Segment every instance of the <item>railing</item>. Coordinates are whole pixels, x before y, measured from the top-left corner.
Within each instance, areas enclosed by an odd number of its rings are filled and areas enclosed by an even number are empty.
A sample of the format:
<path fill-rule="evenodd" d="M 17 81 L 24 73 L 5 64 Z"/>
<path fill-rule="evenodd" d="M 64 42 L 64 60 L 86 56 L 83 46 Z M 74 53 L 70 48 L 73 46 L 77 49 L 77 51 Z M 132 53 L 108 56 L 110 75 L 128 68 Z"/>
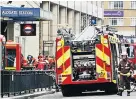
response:
<path fill-rule="evenodd" d="M 8 95 L 9 98 L 12 94 L 12 97 L 14 94 L 14 96 L 18 94 L 19 95 L 28 93 L 35 92 L 36 88 L 39 92 L 39 90 L 47 89 L 45 88 L 51 89 L 51 87 L 52 87 L 55 80 L 54 81 L 54 77 L 52 77 L 51 72 L 54 72 L 52 71 L 22 71 L 18 72 L 14 71 L 1 71 L 1 97 L 2 97 L 6 95 Z"/>

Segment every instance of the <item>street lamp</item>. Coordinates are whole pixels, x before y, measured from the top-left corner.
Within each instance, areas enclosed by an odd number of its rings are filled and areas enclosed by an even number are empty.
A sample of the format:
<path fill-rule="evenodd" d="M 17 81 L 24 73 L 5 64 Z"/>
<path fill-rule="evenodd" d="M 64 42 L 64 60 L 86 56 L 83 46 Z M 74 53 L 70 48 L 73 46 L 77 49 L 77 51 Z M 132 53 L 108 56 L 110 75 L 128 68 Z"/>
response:
<path fill-rule="evenodd" d="M 21 5 L 22 9 L 25 5 Z"/>
<path fill-rule="evenodd" d="M 11 4 L 12 2 L 13 1 L 8 1 L 7 4 Z"/>

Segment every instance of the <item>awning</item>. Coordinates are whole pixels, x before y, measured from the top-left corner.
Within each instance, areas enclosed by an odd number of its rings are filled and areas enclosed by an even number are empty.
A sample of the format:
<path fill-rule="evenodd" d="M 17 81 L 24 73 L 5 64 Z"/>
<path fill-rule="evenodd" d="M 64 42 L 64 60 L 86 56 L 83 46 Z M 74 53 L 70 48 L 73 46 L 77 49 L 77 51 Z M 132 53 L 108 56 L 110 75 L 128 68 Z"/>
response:
<path fill-rule="evenodd" d="M 48 21 L 52 20 L 52 13 L 48 11 L 45 11 L 39 8 L 28 8 L 14 7 L 6 7 L 0 6 L 1 12 L 1 19 L 4 19 L 5 17 L 8 18 L 7 20 L 9 19 L 15 21 Z"/>

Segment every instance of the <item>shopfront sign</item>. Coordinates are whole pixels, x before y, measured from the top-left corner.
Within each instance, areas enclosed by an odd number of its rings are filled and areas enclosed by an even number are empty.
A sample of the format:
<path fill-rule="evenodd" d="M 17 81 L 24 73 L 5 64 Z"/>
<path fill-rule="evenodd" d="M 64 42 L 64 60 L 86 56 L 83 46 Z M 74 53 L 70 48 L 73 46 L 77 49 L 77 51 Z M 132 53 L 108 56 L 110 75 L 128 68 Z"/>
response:
<path fill-rule="evenodd" d="M 104 11 L 104 17 L 123 17 L 124 15 L 124 11 Z"/>
<path fill-rule="evenodd" d="M 40 17 L 40 8 L 26 8 L 12 7 L 1 7 L 1 16 L 4 17 Z"/>
<path fill-rule="evenodd" d="M 21 36 L 36 36 L 36 24 L 20 24 L 20 31 L 21 29 L 20 33 L 21 31 Z"/>

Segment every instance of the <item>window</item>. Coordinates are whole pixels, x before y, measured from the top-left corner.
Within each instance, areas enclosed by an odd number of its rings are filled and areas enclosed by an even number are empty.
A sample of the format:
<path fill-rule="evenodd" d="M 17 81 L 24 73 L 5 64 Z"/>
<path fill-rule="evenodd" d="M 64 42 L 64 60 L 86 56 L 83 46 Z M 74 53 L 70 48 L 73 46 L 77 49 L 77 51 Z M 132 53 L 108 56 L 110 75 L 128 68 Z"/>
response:
<path fill-rule="evenodd" d="M 131 18 L 131 26 L 136 26 L 136 18 Z"/>
<path fill-rule="evenodd" d="M 109 25 L 112 26 L 123 26 L 123 18 L 110 18 L 109 21 Z"/>
<path fill-rule="evenodd" d="M 109 9 L 123 9 L 123 1 L 110 1 L 109 4 Z"/>
<path fill-rule="evenodd" d="M 22 50 L 24 57 L 25 55 L 25 48 L 26 44 L 25 46 L 26 42 L 26 39 L 24 38 L 22 38 Z"/>
<path fill-rule="evenodd" d="M 131 1 L 131 9 L 136 9 L 136 1 Z"/>
<path fill-rule="evenodd" d="M 7 49 L 6 52 L 6 66 L 9 67 L 13 67 L 17 65 L 15 63 L 17 62 L 15 61 L 16 59 L 16 49 Z"/>
<path fill-rule="evenodd" d="M 131 46 L 126 49 L 126 50 L 128 54 L 129 59 L 130 58 L 133 58 L 134 56 L 134 48 L 135 47 Z"/>

